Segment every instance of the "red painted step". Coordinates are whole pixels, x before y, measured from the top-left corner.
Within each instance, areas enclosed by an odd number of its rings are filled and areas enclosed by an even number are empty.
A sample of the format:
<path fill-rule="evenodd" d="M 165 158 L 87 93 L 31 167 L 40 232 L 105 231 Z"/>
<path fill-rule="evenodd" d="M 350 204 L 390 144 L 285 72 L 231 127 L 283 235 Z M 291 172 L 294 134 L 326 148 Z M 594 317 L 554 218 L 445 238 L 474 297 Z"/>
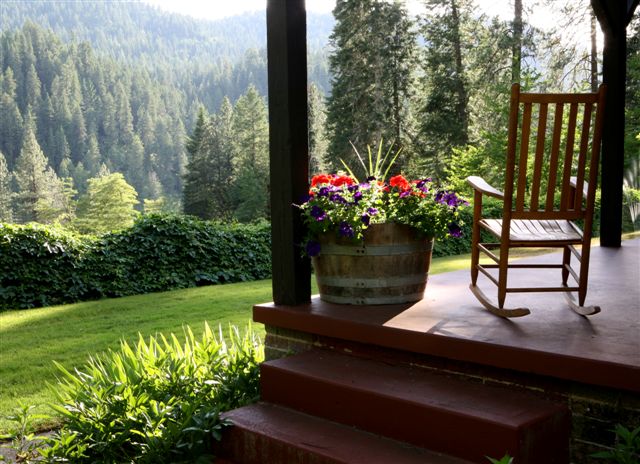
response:
<path fill-rule="evenodd" d="M 238 464 L 420 464 L 471 464 L 466 461 L 431 452 L 406 444 L 358 430 L 354 428 L 294 411 L 280 406 L 266 403 L 259 403 L 228 412 L 223 415 L 235 424 L 224 431 L 220 449 L 218 453 L 223 459 L 228 459 Z"/>
<path fill-rule="evenodd" d="M 261 370 L 262 401 L 274 403 L 422 447 L 476 462 L 487 463 L 486 456 L 501 458 L 507 451 L 518 464 L 564 464 L 569 462 L 569 412 L 565 407 L 508 389 L 467 382 L 422 370 L 403 367 L 322 350 L 313 351 L 263 363 Z"/>

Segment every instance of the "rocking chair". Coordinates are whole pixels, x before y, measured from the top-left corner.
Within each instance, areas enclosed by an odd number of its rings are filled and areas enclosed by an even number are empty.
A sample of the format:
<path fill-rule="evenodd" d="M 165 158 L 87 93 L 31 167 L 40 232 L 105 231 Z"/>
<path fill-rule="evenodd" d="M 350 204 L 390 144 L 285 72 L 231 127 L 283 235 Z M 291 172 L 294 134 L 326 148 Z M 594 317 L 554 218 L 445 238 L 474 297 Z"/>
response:
<path fill-rule="evenodd" d="M 564 292 L 570 307 L 580 315 L 591 315 L 600 312 L 599 306 L 584 306 L 587 289 L 592 224 L 597 180 L 606 88 L 602 85 L 597 93 L 573 94 L 544 94 L 522 93 L 519 84 L 512 84 L 504 193 L 499 191 L 479 177 L 471 176 L 466 179 L 474 190 L 474 215 L 472 241 L 471 290 L 481 303 L 493 314 L 503 317 L 516 317 L 530 314 L 530 310 L 524 307 L 509 309 L 504 307 L 507 293 L 524 292 Z M 561 286 L 537 287 L 508 287 L 507 282 L 508 269 L 538 269 L 556 268 L 561 269 Z M 562 264 L 509 264 L 509 249 L 519 247 L 563 248 Z M 482 214 L 482 200 L 484 194 L 504 201 L 502 218 L 484 218 Z M 476 284 L 480 272 L 498 287 L 497 307 Z M 487 231 L 499 243 L 481 243 L 481 230 Z M 531 124 L 537 124 L 535 140 L 530 150 Z M 480 264 L 480 252 L 490 257 L 492 264 Z M 577 271 L 571 267 L 571 255 L 576 257 L 579 267 Z M 568 286 L 569 275 L 578 285 Z M 573 299 L 572 292 L 577 292 L 577 302 Z M 580 221 L 582 229 L 575 222 Z"/>

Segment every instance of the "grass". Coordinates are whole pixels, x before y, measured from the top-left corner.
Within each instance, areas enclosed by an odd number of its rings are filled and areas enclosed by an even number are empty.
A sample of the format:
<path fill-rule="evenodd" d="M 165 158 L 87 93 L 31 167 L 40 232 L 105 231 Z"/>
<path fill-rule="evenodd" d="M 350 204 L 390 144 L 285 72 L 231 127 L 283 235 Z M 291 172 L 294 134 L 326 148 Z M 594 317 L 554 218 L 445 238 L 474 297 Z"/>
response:
<path fill-rule="evenodd" d="M 7 432 L 11 424 L 6 418 L 18 404 L 36 405 L 35 414 L 51 413 L 47 405 L 54 399 L 47 385 L 55 383 L 54 359 L 69 369 L 82 366 L 90 355 L 116 347 L 121 339 L 134 340 L 139 332 L 145 336 L 172 333 L 181 334 L 183 325 L 190 325 L 197 334 L 207 321 L 212 327 L 234 325 L 245 327 L 251 320 L 252 304 L 271 300 L 271 280 L 204 287 L 112 299 L 108 299 L 35 309 L 0 312 L 0 435 Z M 434 259 L 429 274 L 434 274 L 468 268 L 470 259 L 468 254 Z M 41 429 L 57 425 L 57 420 L 54 418 L 37 423 Z M 261 337 L 265 330 L 260 324 L 253 328 Z M 313 281 L 313 293 L 318 292 Z"/>

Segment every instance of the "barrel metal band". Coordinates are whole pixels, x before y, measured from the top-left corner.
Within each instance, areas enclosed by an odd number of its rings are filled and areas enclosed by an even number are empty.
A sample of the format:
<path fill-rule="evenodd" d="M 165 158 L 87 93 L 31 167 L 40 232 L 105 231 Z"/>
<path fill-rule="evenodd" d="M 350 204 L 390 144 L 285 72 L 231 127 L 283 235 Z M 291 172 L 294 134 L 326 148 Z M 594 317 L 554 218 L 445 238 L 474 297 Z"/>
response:
<path fill-rule="evenodd" d="M 350 245 L 326 244 L 322 244 L 321 249 L 321 254 L 328 255 L 366 256 L 381 256 L 402 255 L 416 253 L 426 253 L 432 250 L 432 241 L 416 242 L 403 244 L 385 245 L 364 245 L 360 246 Z"/>
<path fill-rule="evenodd" d="M 343 304 L 370 305 L 398 304 L 418 301 L 424 297 L 424 292 L 393 296 L 367 297 L 344 297 L 332 295 L 327 295 L 325 294 L 321 295 L 321 299 L 330 303 Z"/>
<path fill-rule="evenodd" d="M 327 286 L 333 286 L 345 288 L 375 288 L 394 287 L 421 284 L 425 284 L 427 280 L 427 274 L 422 273 L 420 274 L 384 277 L 364 278 L 355 278 L 336 276 L 324 276 L 316 275 L 318 285 Z"/>

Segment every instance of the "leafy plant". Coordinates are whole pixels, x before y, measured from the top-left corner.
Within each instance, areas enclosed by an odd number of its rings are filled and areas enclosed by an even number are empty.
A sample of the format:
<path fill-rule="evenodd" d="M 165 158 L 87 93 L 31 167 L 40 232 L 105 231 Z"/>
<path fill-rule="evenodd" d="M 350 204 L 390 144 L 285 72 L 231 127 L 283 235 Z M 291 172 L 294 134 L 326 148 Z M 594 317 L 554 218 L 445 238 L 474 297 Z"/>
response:
<path fill-rule="evenodd" d="M 488 460 L 493 464 L 511 464 L 514 462 L 513 458 L 508 455 L 510 454 L 507 454 L 504 456 L 499 460 L 493 458 L 487 457 Z"/>
<path fill-rule="evenodd" d="M 221 412 L 255 401 L 259 395 L 258 365 L 263 359 L 263 347 L 250 329 L 242 334 L 235 328 L 229 328 L 226 342 L 221 330 L 217 337 L 206 324 L 203 334 L 198 340 L 189 327 L 185 327 L 183 344 L 175 335 L 152 337 L 147 341 L 140 336 L 135 346 L 123 341 L 119 350 L 92 357 L 84 368 L 71 372 L 59 365 L 60 383 L 53 387 L 59 403 L 52 406 L 63 416 L 64 426 L 41 451 L 48 463 L 72 458 L 72 462 L 129 462 L 144 463 L 193 462 L 206 456 L 211 459 L 211 439 L 218 440 L 225 423 L 220 417 Z"/>
<path fill-rule="evenodd" d="M 356 155 L 366 174 L 367 178 L 371 177 L 384 182 L 391 168 L 402 151 L 402 147 L 392 155 L 393 144 L 389 148 L 384 156 L 382 155 L 383 149 L 383 140 L 381 137 L 375 157 L 375 160 L 370 146 L 367 146 L 368 154 L 368 165 L 367 165 L 355 146 L 350 142 L 351 145 Z M 359 181 L 353 172 L 343 159 L 341 162 L 352 179 L 353 178 L 358 184 Z M 392 156 L 390 160 L 388 158 Z"/>
<path fill-rule="evenodd" d="M 29 462 L 39 456 L 38 450 L 42 439 L 34 434 L 33 419 L 44 418 L 47 416 L 32 413 L 36 406 L 20 404 L 15 408 L 14 413 L 8 416 L 8 420 L 15 424 L 15 428 L 5 435 L 0 435 L 0 440 L 10 440 L 10 447 L 16 454 L 16 463 Z"/>
<path fill-rule="evenodd" d="M 630 430 L 619 424 L 615 426 L 616 444 L 612 449 L 593 454 L 592 457 L 600 459 L 606 459 L 610 462 L 620 464 L 637 464 L 640 460 L 640 427 Z"/>

